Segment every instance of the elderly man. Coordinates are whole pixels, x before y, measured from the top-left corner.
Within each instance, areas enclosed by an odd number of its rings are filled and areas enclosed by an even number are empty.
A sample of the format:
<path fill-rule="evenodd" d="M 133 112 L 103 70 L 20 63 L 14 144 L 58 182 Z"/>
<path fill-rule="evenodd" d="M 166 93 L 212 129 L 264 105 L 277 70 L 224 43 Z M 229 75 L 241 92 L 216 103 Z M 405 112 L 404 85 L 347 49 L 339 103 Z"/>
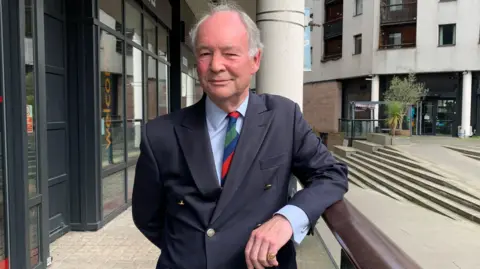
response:
<path fill-rule="evenodd" d="M 342 199 L 347 189 L 347 167 L 335 160 L 313 132 L 303 117 L 298 105 L 283 97 L 271 95 L 256 95 L 249 91 L 251 78 L 259 69 L 262 50 L 259 30 L 251 19 L 243 11 L 228 5 L 219 5 L 200 20 L 190 33 L 195 51 L 198 75 L 205 95 L 199 102 L 191 106 L 149 122 L 144 128 L 141 146 L 141 154 L 138 161 L 132 202 L 134 223 L 150 241 L 162 249 L 157 268 L 188 269 L 230 269 L 275 267 L 284 269 L 297 268 L 294 243 L 300 243 L 327 207 Z M 292 173 L 301 181 L 305 188 L 288 200 L 288 188 Z"/>

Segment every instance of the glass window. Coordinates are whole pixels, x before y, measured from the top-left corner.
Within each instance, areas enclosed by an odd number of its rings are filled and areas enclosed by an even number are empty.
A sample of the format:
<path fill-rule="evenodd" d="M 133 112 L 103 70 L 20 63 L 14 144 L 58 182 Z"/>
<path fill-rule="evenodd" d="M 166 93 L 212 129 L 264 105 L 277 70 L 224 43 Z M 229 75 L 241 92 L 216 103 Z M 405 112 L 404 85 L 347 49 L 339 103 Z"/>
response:
<path fill-rule="evenodd" d="M 140 45 L 142 45 L 142 33 L 141 28 L 142 16 L 140 10 L 139 12 L 140 8 L 137 5 L 132 3 L 126 2 L 125 5 L 126 21 L 126 25 L 125 34 L 126 38 Z"/>
<path fill-rule="evenodd" d="M 156 48 L 156 28 L 152 20 L 145 16 L 144 19 L 144 29 L 145 43 L 145 47 L 150 51 L 155 54 Z"/>
<path fill-rule="evenodd" d="M 107 216 L 118 208 L 125 204 L 125 170 L 121 170 L 123 171 L 118 172 L 102 179 L 102 183 L 103 217 Z"/>
<path fill-rule="evenodd" d="M 455 31 L 456 25 L 454 24 L 449 24 L 445 25 L 440 25 L 439 28 L 439 44 L 440 46 L 449 45 L 455 45 L 455 39 L 456 39 L 455 35 L 456 35 Z"/>
<path fill-rule="evenodd" d="M 168 34 L 167 30 L 160 26 L 158 28 L 157 40 L 158 50 L 157 54 L 161 57 L 166 60 L 168 60 Z"/>
<path fill-rule="evenodd" d="M 123 69 L 122 54 L 116 50 L 116 43 L 120 42 L 120 44 L 123 48 L 123 42 L 117 40 L 114 36 L 101 29 L 99 40 L 100 39 L 100 73 L 101 86 L 100 90 L 101 94 L 101 141 L 102 163 L 103 167 L 124 162 L 124 126 L 123 121 L 124 117 L 123 109 L 124 105 L 123 92 Z"/>
<path fill-rule="evenodd" d="M 355 15 L 359 15 L 363 13 L 363 0 L 356 0 L 355 11 Z"/>
<path fill-rule="evenodd" d="M 39 210 L 38 206 L 31 208 L 29 212 L 30 224 L 29 233 L 30 255 L 30 262 L 31 268 L 33 268 L 40 263 L 40 252 L 39 248 L 40 242 L 40 235 L 39 214 Z"/>
<path fill-rule="evenodd" d="M 126 93 L 127 133 L 127 142 L 128 158 L 136 158 L 139 154 L 139 148 L 141 137 L 141 127 L 143 120 L 143 96 L 142 61 L 142 51 L 136 48 L 132 48 L 132 55 L 128 55 L 126 59 L 126 74 L 127 78 L 126 85 Z"/>
<path fill-rule="evenodd" d="M 156 67 L 157 69 L 156 62 L 157 62 L 153 57 L 149 56 L 147 58 L 147 101 L 146 99 L 147 107 L 147 116 L 148 120 L 154 119 L 157 115 L 157 110 L 158 106 L 157 105 L 158 101 L 157 94 L 157 88 Z"/>
<path fill-rule="evenodd" d="M 132 197 L 133 188 L 136 169 L 136 165 L 133 166 L 129 167 L 127 170 L 127 177 L 128 175 L 127 183 L 127 187 L 128 197 L 129 201 Z"/>
<path fill-rule="evenodd" d="M 169 100 L 168 73 L 168 66 L 162 62 L 158 61 L 158 111 L 159 115 L 163 115 L 169 113 Z"/>
<path fill-rule="evenodd" d="M 122 0 L 98 0 L 99 8 L 99 12 L 98 17 L 100 21 L 111 28 L 121 32 L 122 24 L 123 23 L 122 18 Z"/>
<path fill-rule="evenodd" d="M 26 94 L 26 111 L 27 133 L 27 141 L 28 145 L 27 149 L 28 163 L 28 180 L 29 190 L 28 188 L 29 197 L 35 196 L 38 192 L 37 167 L 37 156 L 36 133 L 36 96 L 35 77 L 34 64 L 35 60 L 34 49 L 34 36 L 33 32 L 34 26 L 33 22 L 34 18 L 34 7 L 31 0 L 25 0 L 25 72 L 26 76 L 25 80 Z"/>
<path fill-rule="evenodd" d="M 361 54 L 362 50 L 362 36 L 361 34 L 359 35 L 354 36 L 354 54 Z"/>

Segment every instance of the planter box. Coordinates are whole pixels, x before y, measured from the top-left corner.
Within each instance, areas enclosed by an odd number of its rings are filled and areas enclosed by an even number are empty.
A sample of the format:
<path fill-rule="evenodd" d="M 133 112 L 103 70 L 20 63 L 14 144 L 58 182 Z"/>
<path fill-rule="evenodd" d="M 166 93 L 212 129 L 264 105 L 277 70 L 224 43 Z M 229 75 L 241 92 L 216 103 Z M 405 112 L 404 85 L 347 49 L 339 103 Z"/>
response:
<path fill-rule="evenodd" d="M 368 134 L 367 135 L 367 141 L 373 143 L 381 145 L 406 145 L 410 144 L 410 137 L 408 136 L 397 136 L 393 137 L 388 134 L 370 133 Z"/>
<path fill-rule="evenodd" d="M 395 132 L 395 136 L 411 136 L 411 134 L 410 130 L 396 130 Z M 390 133 L 391 135 L 391 132 Z"/>

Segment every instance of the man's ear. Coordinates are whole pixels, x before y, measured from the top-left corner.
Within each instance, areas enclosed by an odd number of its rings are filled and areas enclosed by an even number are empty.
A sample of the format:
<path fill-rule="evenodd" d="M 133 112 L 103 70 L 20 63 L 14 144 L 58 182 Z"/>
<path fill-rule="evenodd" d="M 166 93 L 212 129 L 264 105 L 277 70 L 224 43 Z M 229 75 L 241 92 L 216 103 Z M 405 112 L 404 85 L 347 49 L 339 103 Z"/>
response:
<path fill-rule="evenodd" d="M 262 50 L 258 50 L 258 51 L 252 58 L 252 74 L 256 73 L 259 69 L 261 61 L 262 54 Z"/>

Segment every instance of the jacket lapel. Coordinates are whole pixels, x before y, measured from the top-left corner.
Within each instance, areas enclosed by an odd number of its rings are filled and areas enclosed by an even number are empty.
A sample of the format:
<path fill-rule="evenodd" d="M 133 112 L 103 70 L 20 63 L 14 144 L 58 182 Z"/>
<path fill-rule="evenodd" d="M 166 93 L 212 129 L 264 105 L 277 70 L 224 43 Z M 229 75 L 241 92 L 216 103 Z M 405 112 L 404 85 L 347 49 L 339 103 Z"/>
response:
<path fill-rule="evenodd" d="M 185 111 L 185 115 L 180 125 L 175 126 L 175 129 L 180 145 L 194 181 L 198 189 L 204 196 L 216 199 L 221 190 L 220 186 L 218 182 L 214 164 L 210 141 L 206 124 L 205 109 L 205 98 L 202 98 L 200 101 L 189 108 Z"/>
<path fill-rule="evenodd" d="M 211 220 L 211 224 L 219 217 L 230 201 L 233 197 L 236 191 L 244 179 L 252 164 L 263 142 L 273 117 L 273 111 L 267 109 L 263 100 L 258 95 L 251 93 L 249 98 L 249 102 L 240 136 L 230 167 L 223 190 Z"/>

